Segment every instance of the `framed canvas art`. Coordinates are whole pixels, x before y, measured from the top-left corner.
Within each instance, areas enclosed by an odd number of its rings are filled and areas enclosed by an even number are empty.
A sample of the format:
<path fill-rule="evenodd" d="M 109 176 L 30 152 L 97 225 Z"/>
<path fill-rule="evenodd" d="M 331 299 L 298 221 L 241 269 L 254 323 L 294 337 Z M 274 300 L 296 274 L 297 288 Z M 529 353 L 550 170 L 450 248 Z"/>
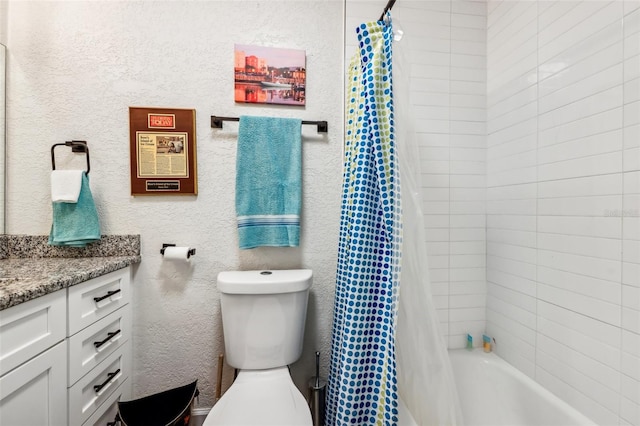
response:
<path fill-rule="evenodd" d="M 305 94 L 306 78 L 306 55 L 304 50 L 289 49 L 235 44 L 235 53 L 234 69 L 235 77 L 235 101 L 239 103 L 253 103 L 276 104 L 304 106 L 306 98 Z"/>

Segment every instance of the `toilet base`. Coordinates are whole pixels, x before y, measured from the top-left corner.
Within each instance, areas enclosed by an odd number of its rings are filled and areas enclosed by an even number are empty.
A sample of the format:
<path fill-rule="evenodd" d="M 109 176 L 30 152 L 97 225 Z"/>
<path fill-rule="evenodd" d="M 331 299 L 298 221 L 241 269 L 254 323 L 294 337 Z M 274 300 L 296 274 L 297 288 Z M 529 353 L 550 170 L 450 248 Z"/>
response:
<path fill-rule="evenodd" d="M 287 366 L 264 370 L 241 370 L 234 382 L 212 409 L 202 426 L 226 426 L 239 425 L 266 426 L 283 426 L 287 425 L 312 426 L 312 418 L 307 401 L 292 380 Z"/>

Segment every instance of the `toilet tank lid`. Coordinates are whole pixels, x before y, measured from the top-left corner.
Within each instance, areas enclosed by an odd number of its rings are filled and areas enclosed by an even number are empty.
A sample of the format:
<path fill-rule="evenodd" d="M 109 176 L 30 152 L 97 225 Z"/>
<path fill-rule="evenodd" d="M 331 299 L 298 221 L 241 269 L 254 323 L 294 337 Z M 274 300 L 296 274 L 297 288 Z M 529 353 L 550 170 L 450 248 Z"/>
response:
<path fill-rule="evenodd" d="M 223 271 L 218 274 L 217 282 L 217 286 L 220 292 L 228 294 L 277 294 L 297 292 L 307 290 L 310 288 L 312 280 L 312 270 L 308 269 L 300 269 L 296 270 L 267 270 L 245 271 Z"/>

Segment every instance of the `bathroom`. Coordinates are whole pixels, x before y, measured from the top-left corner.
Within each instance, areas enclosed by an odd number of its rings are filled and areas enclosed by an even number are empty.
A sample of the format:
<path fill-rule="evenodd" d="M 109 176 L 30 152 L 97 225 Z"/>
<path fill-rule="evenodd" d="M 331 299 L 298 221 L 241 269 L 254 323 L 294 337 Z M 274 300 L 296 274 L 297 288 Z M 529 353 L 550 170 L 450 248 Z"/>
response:
<path fill-rule="evenodd" d="M 4 228 L 7 234 L 47 235 L 52 222 L 48 192 L 51 144 L 71 139 L 87 140 L 91 150 L 91 186 L 99 211 L 103 234 L 140 234 L 142 262 L 132 271 L 133 395 L 142 396 L 198 378 L 201 392 L 197 408 L 212 407 L 215 397 L 217 358 L 224 346 L 215 276 L 222 270 L 311 268 L 314 272 L 302 358 L 291 367 L 294 380 L 302 390 L 314 371 L 315 351 L 321 352 L 321 376 L 328 372 L 341 194 L 345 63 L 354 46 L 353 28 L 361 22 L 377 19 L 386 1 L 235 1 L 37 2 L 7 1 L 0 3 L 0 42 L 7 46 L 6 213 Z M 393 10 L 394 25 L 422 40 L 406 48 L 416 65 L 411 78 L 411 101 L 421 158 L 423 207 L 431 289 L 443 336 L 450 349 L 465 347 L 467 332 L 478 342 L 484 332 L 496 340 L 496 353 L 568 401 L 598 424 L 640 424 L 639 386 L 640 380 L 640 256 L 639 247 L 640 171 L 638 71 L 639 10 L 637 1 L 535 2 L 427 1 L 398 0 Z M 224 130 L 210 128 L 209 116 L 237 116 L 241 114 L 269 115 L 328 121 L 328 134 L 303 125 L 303 208 L 300 247 L 238 250 L 233 209 L 237 125 L 226 123 Z M 130 191 L 128 107 L 151 106 L 196 109 L 198 194 L 190 196 L 131 197 Z M 307 62 L 307 102 L 304 108 L 234 104 L 233 95 L 233 46 L 237 43 L 304 49 Z M 189 265 L 168 265 L 158 252 L 164 242 L 198 248 Z M 229 387 L 234 371 L 224 368 L 222 389 Z"/>

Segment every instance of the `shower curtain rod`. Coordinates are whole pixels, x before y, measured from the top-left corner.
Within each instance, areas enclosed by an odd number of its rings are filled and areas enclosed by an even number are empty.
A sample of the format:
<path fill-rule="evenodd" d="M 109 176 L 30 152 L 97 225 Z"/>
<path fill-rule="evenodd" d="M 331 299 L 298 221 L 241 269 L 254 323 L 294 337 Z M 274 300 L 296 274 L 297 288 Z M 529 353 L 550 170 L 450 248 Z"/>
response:
<path fill-rule="evenodd" d="M 379 21 L 383 21 L 384 19 L 385 14 L 390 10 L 391 10 L 396 1 L 397 0 L 389 0 L 382 13 L 380 17 Z"/>

